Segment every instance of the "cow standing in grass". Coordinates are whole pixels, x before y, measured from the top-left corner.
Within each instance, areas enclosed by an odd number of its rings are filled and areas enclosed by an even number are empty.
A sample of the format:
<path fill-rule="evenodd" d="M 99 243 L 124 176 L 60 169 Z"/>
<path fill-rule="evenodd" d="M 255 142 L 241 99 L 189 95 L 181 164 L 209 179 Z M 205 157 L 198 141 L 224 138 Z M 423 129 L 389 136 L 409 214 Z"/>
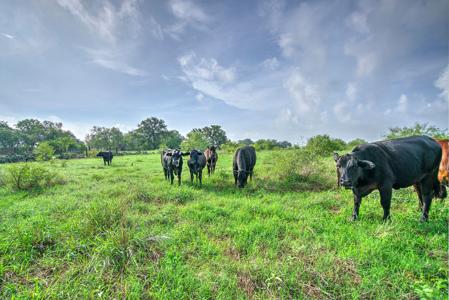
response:
<path fill-rule="evenodd" d="M 208 176 L 209 176 L 215 172 L 216 162 L 217 164 L 218 159 L 218 155 L 214 146 L 210 146 L 212 147 L 208 147 L 204 152 L 205 157 L 206 159 L 208 172 Z"/>
<path fill-rule="evenodd" d="M 362 197 L 368 196 L 375 189 L 379 190 L 381 203 L 384 211 L 383 220 L 389 219 L 392 194 L 392 189 L 406 188 L 413 185 L 417 191 L 422 212 L 421 221 L 427 221 L 431 203 L 433 197 L 438 195 L 439 191 L 438 173 L 442 152 L 440 145 L 430 137 L 424 136 L 409 137 L 371 143 L 360 145 L 354 148 L 351 153 L 341 156 L 335 152 L 334 156 L 340 177 L 340 185 L 348 189 L 352 189 L 354 197 L 354 208 L 352 217 L 353 221 L 358 218 Z"/>
<path fill-rule="evenodd" d="M 167 166 L 169 179 L 171 183 L 172 185 L 173 183 L 175 174 L 178 178 L 178 185 L 181 185 L 181 176 L 182 172 L 183 158 L 182 156 L 189 155 L 189 153 L 188 152 L 184 153 L 179 150 L 174 150 L 163 153 L 162 156 L 164 171 L 164 175 L 166 169 L 164 166 Z"/>
<path fill-rule="evenodd" d="M 111 151 L 107 151 L 107 152 L 104 151 L 97 153 L 96 157 L 102 157 L 104 162 L 104 164 L 105 166 L 107 162 L 108 165 L 111 165 L 113 157 L 113 155 Z"/>
<path fill-rule="evenodd" d="M 169 160 L 167 159 L 165 159 L 165 154 L 172 151 L 173 150 L 169 149 L 167 150 L 163 150 L 161 153 L 161 164 L 163 169 L 164 175 L 165 180 L 169 180 L 170 179 L 169 172 Z"/>
<path fill-rule="evenodd" d="M 256 163 L 256 155 L 255 148 L 251 146 L 245 146 L 237 149 L 234 155 L 233 162 L 233 172 L 235 183 L 239 188 L 243 188 L 247 183 L 247 179 L 249 175 L 251 182 L 252 180 L 253 170 Z"/>
<path fill-rule="evenodd" d="M 205 156 L 201 151 L 197 150 L 193 150 L 191 151 L 190 152 L 190 158 L 187 163 L 190 171 L 191 182 L 193 183 L 193 179 L 195 174 L 195 179 L 197 182 L 199 178 L 199 183 L 201 187 L 202 185 L 202 171 L 206 165 L 206 160 Z"/>

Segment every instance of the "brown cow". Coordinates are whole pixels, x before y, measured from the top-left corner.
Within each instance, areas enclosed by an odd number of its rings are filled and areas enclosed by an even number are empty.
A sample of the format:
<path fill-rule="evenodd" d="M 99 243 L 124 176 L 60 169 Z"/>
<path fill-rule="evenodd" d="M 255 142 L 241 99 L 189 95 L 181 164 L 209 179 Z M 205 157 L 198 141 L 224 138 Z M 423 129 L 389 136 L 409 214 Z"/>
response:
<path fill-rule="evenodd" d="M 217 161 L 218 161 L 218 155 L 214 146 L 209 146 L 211 147 L 207 147 L 207 148 L 204 152 L 207 164 L 208 176 L 209 176 L 214 173 Z"/>
<path fill-rule="evenodd" d="M 440 163 L 438 175 L 438 179 L 440 183 L 440 189 L 439 198 L 445 198 L 447 195 L 446 187 L 445 186 L 449 184 L 449 139 L 439 139 L 441 140 L 437 140 L 437 141 L 440 145 L 442 149 L 442 158 Z"/>

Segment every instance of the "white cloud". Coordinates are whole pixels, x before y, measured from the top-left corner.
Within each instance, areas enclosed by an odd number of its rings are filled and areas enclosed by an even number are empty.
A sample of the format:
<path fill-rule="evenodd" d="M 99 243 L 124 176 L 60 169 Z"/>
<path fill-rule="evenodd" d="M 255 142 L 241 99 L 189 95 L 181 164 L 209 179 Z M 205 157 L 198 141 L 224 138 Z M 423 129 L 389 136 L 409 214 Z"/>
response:
<path fill-rule="evenodd" d="M 351 82 L 347 84 L 347 87 L 345 92 L 346 96 L 350 102 L 354 102 L 356 100 L 357 94 L 357 89 L 355 83 Z"/>
<path fill-rule="evenodd" d="M 188 22 L 199 22 L 201 23 L 208 22 L 210 19 L 199 6 L 192 2 L 187 0 L 171 0 L 169 3 L 172 12 L 177 18 L 182 19 Z"/>
<path fill-rule="evenodd" d="M 434 83 L 436 87 L 442 90 L 441 94 L 439 95 L 442 97 L 447 101 L 449 102 L 449 63 L 446 67 L 435 82 L 436 83 Z"/>
<path fill-rule="evenodd" d="M 67 10 L 76 17 L 89 28 L 90 31 L 96 33 L 106 41 L 115 43 L 118 39 L 118 36 L 121 31 L 127 25 L 133 25 L 134 29 L 138 27 L 135 22 L 138 16 L 137 1 L 135 0 L 128 0 L 121 2 L 121 6 L 117 8 L 108 1 L 103 1 L 101 8 L 96 16 L 88 9 L 84 5 L 80 0 L 57 0 L 60 6 Z"/>
<path fill-rule="evenodd" d="M 204 95 L 201 93 L 196 93 L 198 94 L 194 97 L 200 102 L 202 102 L 204 98 Z"/>
<path fill-rule="evenodd" d="M 405 113 L 407 111 L 408 101 L 408 97 L 404 94 L 402 94 L 399 99 L 397 105 L 396 111 L 400 113 Z"/>
<path fill-rule="evenodd" d="M 194 53 L 190 53 L 180 57 L 178 61 L 183 69 L 184 73 L 191 79 L 195 80 L 218 81 L 225 84 L 231 83 L 235 80 L 236 74 L 235 67 L 226 68 L 218 64 L 217 60 L 213 58 L 208 59 L 204 58 L 198 59 Z"/>
<path fill-rule="evenodd" d="M 286 81 L 285 80 L 284 86 L 288 91 L 295 101 L 294 100 L 294 105 L 298 113 L 302 115 L 315 111 L 318 107 L 321 101 L 319 92 L 318 91 L 318 87 L 308 82 L 303 76 L 299 70 L 294 70 Z"/>
<path fill-rule="evenodd" d="M 128 65 L 124 63 L 118 61 L 103 59 L 96 59 L 92 60 L 92 64 L 93 63 L 103 67 L 107 69 L 109 69 L 133 76 L 147 76 L 148 74 L 146 71 L 135 68 Z"/>
<path fill-rule="evenodd" d="M 0 33 L 0 35 L 4 36 L 4 37 L 13 40 L 11 39 L 15 39 L 16 38 L 12 35 L 5 33 Z"/>
<path fill-rule="evenodd" d="M 277 69 L 280 65 L 280 64 L 276 57 L 272 57 L 267 59 L 262 62 L 262 65 L 265 69 L 273 71 L 273 70 Z"/>

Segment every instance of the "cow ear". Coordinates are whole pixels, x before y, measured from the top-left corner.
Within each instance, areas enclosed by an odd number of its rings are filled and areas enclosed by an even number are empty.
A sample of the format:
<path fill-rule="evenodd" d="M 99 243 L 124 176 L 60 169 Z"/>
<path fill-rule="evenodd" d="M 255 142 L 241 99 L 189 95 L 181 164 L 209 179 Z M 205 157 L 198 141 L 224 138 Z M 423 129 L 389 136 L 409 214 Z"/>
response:
<path fill-rule="evenodd" d="M 336 163 L 340 157 L 338 153 L 336 152 L 333 153 L 333 157 L 335 161 Z"/>
<path fill-rule="evenodd" d="M 367 160 L 359 160 L 357 163 L 359 167 L 364 168 L 362 169 L 369 170 L 375 168 L 376 165 L 372 162 Z"/>
<path fill-rule="evenodd" d="M 190 152 L 182 152 L 181 154 L 184 156 L 189 155 L 190 155 Z"/>

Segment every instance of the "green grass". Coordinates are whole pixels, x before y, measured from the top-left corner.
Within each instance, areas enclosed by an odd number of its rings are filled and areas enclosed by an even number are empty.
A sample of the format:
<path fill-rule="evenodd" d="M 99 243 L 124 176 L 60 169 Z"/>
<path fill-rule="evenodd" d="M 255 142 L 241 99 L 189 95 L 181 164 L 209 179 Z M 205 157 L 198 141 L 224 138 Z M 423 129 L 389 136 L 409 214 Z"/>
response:
<path fill-rule="evenodd" d="M 41 163 L 61 175 L 65 183 L 47 188 L 39 192 L 23 192 L 0 188 L 0 298 L 40 298 L 44 299 L 95 298 L 109 299 L 130 298 L 174 299 L 193 298 L 244 299 L 289 298 L 352 299 L 447 298 L 448 246 L 448 205 L 446 201 L 433 201 L 429 223 L 419 224 L 418 200 L 412 189 L 394 191 L 391 221 L 383 224 L 378 192 L 363 199 L 359 221 L 350 223 L 352 196 L 350 191 L 334 188 L 335 172 L 332 159 L 323 160 L 323 175 L 309 182 L 306 176 L 296 176 L 298 182 L 280 180 L 274 171 L 278 167 L 273 152 L 260 152 L 258 156 L 254 181 L 242 191 L 234 187 L 231 172 L 231 155 L 221 154 L 215 176 L 203 180 L 203 189 L 189 183 L 187 164 L 184 165 L 183 185 L 179 187 L 164 181 L 159 155 L 116 156 L 111 167 L 104 167 L 101 159 L 72 160 L 65 162 Z"/>

